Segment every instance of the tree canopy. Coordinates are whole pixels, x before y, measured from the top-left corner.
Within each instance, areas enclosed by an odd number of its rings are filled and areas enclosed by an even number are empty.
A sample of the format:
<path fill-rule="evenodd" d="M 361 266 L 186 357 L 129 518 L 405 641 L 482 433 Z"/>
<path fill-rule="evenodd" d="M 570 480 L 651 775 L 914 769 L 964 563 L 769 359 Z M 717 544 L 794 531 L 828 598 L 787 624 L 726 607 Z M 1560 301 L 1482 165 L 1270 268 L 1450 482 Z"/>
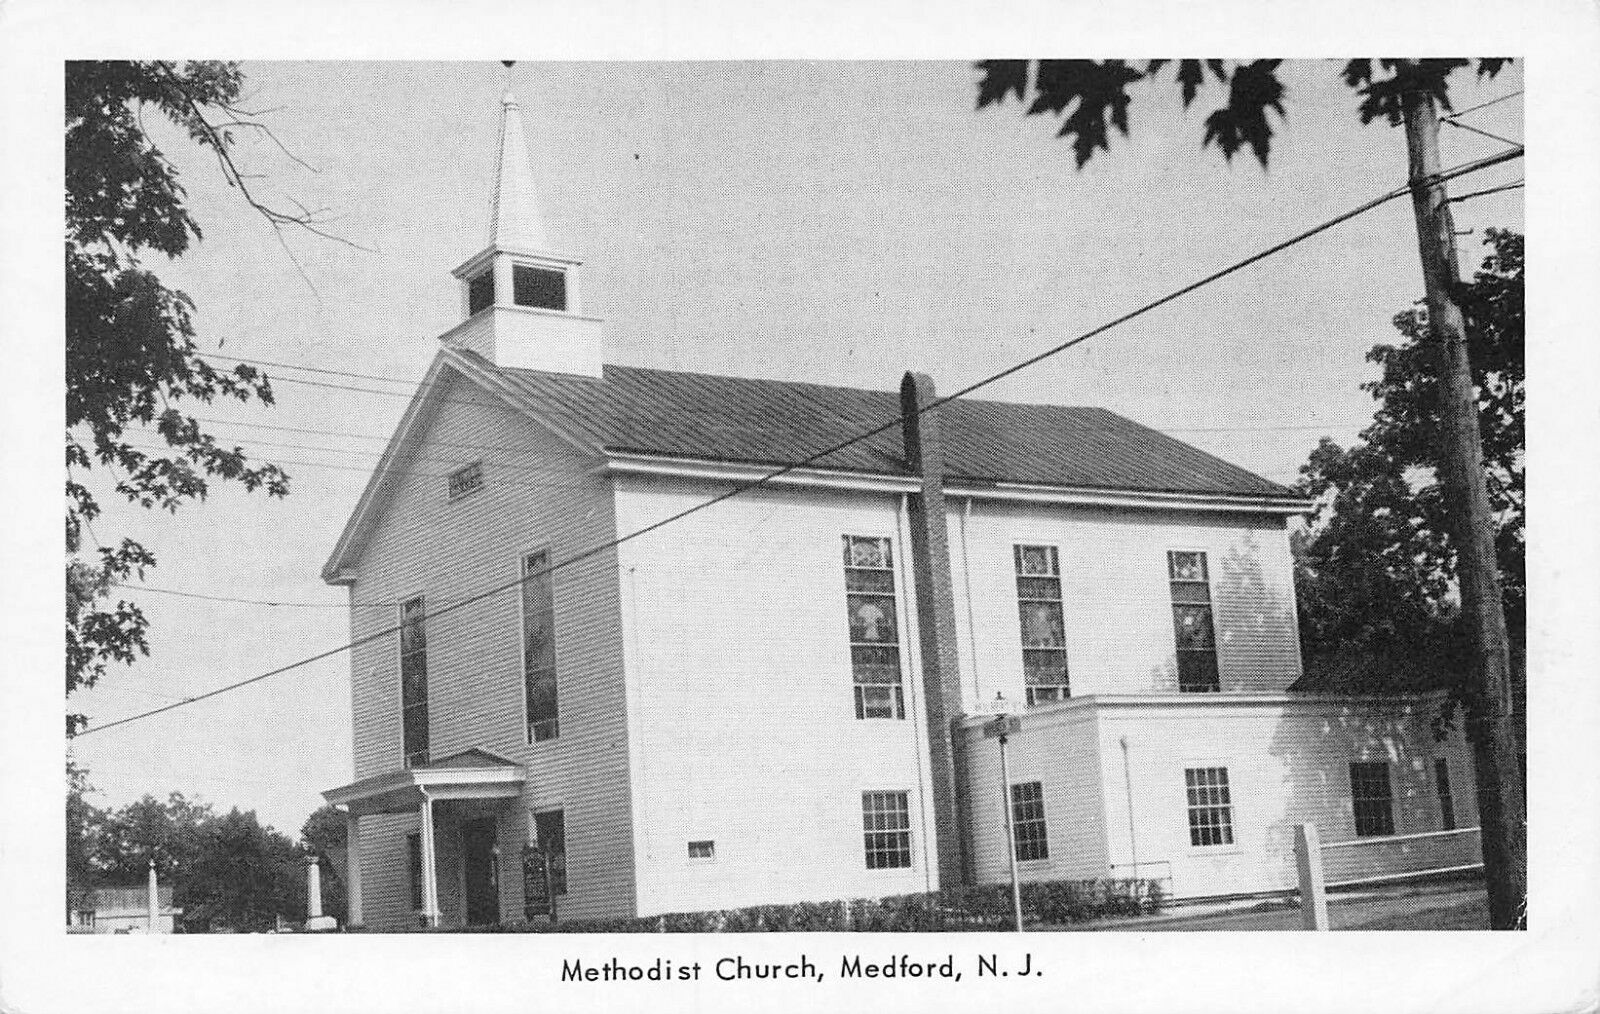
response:
<path fill-rule="evenodd" d="M 1282 60 L 1233 61 L 1217 59 L 1151 60 L 1145 61 L 1068 59 L 1064 60 L 987 60 L 978 62 L 977 105 L 980 109 L 1012 99 L 1025 104 L 1025 114 L 1060 117 L 1059 137 L 1070 138 L 1079 169 L 1089 162 L 1097 150 L 1109 151 L 1111 128 L 1127 136 L 1134 85 L 1158 83 L 1172 64 L 1171 76 L 1185 110 L 1205 91 L 1224 90 L 1224 100 L 1203 122 L 1202 148 L 1215 145 L 1228 160 L 1247 147 L 1264 167 L 1268 164 L 1274 128 L 1272 117 L 1285 118 L 1286 88 L 1278 74 Z M 1340 75 L 1358 98 L 1357 111 L 1363 123 L 1382 118 L 1392 124 L 1401 123 L 1403 94 L 1415 90 L 1433 95 L 1443 109 L 1450 110 L 1449 79 L 1452 73 L 1475 63 L 1465 59 L 1353 59 L 1345 62 Z M 1475 60 L 1478 76 L 1495 77 L 1509 61 L 1500 57 Z"/>
<path fill-rule="evenodd" d="M 186 204 L 178 171 L 145 129 L 145 113 L 158 114 L 182 130 L 193 143 L 216 154 L 223 177 L 276 226 L 299 220 L 256 202 L 231 157 L 234 130 L 263 127 L 237 104 L 243 80 L 237 64 L 220 62 L 68 62 L 65 75 L 66 233 L 66 693 L 96 684 L 110 663 L 131 663 L 148 651 L 147 618 L 135 603 L 109 600 L 113 587 L 156 565 L 151 551 L 133 539 L 100 541 L 92 525 L 101 512 L 96 485 L 143 507 L 171 511 L 208 494 L 208 478 L 228 480 L 281 497 L 288 493 L 290 477 L 275 465 L 252 463 L 241 448 L 225 446 L 206 433 L 183 406 L 223 399 L 274 401 L 268 378 L 247 364 L 221 371 L 198 355 L 191 298 L 166 286 L 143 262 L 150 253 L 176 258 L 203 235 Z M 68 736 L 84 726 L 85 715 L 67 715 Z M 166 446 L 157 452 L 134 440 L 153 436 Z"/>
<path fill-rule="evenodd" d="M 1325 437 L 1302 470 L 1301 488 L 1319 500 L 1306 537 L 1297 544 L 1297 586 L 1307 683 L 1326 689 L 1392 689 L 1453 686 L 1465 667 L 1455 587 L 1455 557 L 1439 474 L 1442 452 L 1435 342 L 1429 341 L 1425 308 L 1412 307 L 1393 318 L 1402 342 L 1374 346 L 1366 358 L 1383 370 L 1380 378 L 1362 386 L 1379 402 L 1374 421 L 1348 450 Z M 1461 287 L 1489 493 L 1496 526 L 1496 546 L 1507 626 L 1518 670 L 1525 650 L 1526 603 L 1525 534 L 1523 236 L 1512 231 L 1489 229 L 1484 242 L 1490 249 L 1473 281 Z"/>

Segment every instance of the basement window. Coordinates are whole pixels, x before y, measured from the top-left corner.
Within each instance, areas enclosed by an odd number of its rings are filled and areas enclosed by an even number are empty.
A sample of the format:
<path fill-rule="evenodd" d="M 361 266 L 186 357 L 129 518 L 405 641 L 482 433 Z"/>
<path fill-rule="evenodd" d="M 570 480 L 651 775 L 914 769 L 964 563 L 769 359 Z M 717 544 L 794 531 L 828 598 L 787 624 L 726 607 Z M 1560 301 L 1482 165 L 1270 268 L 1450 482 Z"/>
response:
<path fill-rule="evenodd" d="M 567 310 L 567 295 L 564 271 L 523 265 L 513 265 L 513 300 L 516 305 L 535 308 L 563 311 Z"/>
<path fill-rule="evenodd" d="M 448 497 L 452 502 L 477 491 L 484 486 L 483 462 L 479 461 L 459 468 L 450 473 L 448 477 Z"/>

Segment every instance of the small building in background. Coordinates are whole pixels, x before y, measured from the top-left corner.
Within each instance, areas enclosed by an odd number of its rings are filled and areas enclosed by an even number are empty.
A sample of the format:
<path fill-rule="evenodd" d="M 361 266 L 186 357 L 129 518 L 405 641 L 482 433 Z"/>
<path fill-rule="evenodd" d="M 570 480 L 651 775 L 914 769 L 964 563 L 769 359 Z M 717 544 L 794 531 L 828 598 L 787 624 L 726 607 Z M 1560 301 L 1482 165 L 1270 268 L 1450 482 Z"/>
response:
<path fill-rule="evenodd" d="M 87 895 L 88 907 L 75 910 L 72 928 L 79 932 L 108 933 L 145 933 L 149 931 L 149 910 L 147 889 L 143 887 L 97 888 Z M 173 905 L 173 887 L 162 886 L 157 889 L 157 915 L 155 932 L 160 933 L 173 933 L 182 909 Z"/>

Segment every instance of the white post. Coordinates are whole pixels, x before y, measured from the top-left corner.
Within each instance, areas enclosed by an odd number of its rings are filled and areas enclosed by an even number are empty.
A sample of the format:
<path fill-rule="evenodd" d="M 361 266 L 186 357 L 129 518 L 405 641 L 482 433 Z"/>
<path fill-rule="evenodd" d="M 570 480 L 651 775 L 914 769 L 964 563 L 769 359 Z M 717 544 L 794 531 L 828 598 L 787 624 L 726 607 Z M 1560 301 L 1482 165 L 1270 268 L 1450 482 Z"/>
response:
<path fill-rule="evenodd" d="M 1019 877 L 1016 855 L 1016 847 L 1006 752 L 1007 736 L 1001 734 L 999 738 L 999 753 L 1007 847 L 1009 860 L 1015 925 L 1015 931 L 1024 932 Z"/>
<path fill-rule="evenodd" d="M 347 926 L 364 926 L 362 895 L 362 880 L 359 849 L 359 816 L 352 812 L 347 811 L 345 816 L 347 837 Z"/>
<path fill-rule="evenodd" d="M 307 857 L 307 900 L 308 922 L 317 920 L 322 916 L 321 901 L 320 866 L 317 856 L 313 855 Z"/>
<path fill-rule="evenodd" d="M 1302 823 L 1295 827 L 1295 846 L 1298 874 L 1303 930 L 1326 931 L 1330 929 L 1329 923 L 1320 842 L 1316 826 L 1312 823 Z"/>
<path fill-rule="evenodd" d="M 423 917 L 425 925 L 432 927 L 439 925 L 439 915 L 435 861 L 435 849 L 433 819 L 433 801 L 423 788 L 423 801 L 420 809 L 421 831 L 423 898 Z"/>
<path fill-rule="evenodd" d="M 155 861 L 153 857 L 149 860 L 147 884 L 147 933 L 152 934 L 158 933 L 159 917 L 158 885 Z"/>

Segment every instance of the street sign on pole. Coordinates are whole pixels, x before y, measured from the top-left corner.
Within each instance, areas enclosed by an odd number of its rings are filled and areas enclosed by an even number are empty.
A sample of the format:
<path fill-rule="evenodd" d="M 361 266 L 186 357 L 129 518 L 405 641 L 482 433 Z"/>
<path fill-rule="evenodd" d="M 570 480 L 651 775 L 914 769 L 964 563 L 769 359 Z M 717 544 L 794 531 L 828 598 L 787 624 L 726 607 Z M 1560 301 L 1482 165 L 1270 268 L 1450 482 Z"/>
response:
<path fill-rule="evenodd" d="M 995 738 L 1019 734 L 1021 721 L 1019 717 L 1002 715 L 983 725 L 983 735 L 987 738 Z"/>

